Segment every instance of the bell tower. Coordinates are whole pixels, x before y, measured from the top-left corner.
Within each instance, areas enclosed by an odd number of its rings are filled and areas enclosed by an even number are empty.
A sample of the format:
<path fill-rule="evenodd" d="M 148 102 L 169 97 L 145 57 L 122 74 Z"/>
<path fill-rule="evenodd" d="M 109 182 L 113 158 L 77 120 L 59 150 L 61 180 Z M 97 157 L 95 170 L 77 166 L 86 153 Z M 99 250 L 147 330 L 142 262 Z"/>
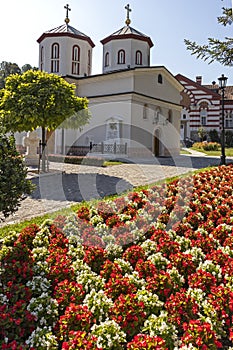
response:
<path fill-rule="evenodd" d="M 126 17 L 125 26 L 104 39 L 100 42 L 103 44 L 103 73 L 139 67 L 150 67 L 150 50 L 153 45 L 152 41 L 149 37 L 130 26 L 131 23 L 130 14 L 132 11 L 129 4 L 124 7 L 127 12 Z"/>
<path fill-rule="evenodd" d="M 71 10 L 68 4 L 64 6 L 66 13 L 65 24 L 45 32 L 41 35 L 37 41 L 39 44 L 39 69 L 50 73 L 54 73 L 63 76 L 81 77 L 91 75 L 92 69 L 92 50 L 95 46 L 91 38 L 70 25 L 69 13 Z"/>

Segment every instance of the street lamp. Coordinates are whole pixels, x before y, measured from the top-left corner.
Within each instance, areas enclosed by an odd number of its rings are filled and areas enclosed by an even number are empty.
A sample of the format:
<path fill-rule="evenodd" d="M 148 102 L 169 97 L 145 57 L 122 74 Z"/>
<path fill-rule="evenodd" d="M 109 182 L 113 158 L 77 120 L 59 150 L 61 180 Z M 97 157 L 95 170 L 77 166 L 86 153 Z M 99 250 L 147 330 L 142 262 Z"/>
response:
<path fill-rule="evenodd" d="M 221 90 L 221 94 L 222 100 L 221 98 L 222 108 L 222 114 L 221 112 L 222 120 L 222 125 L 221 142 L 221 156 L 220 165 L 224 165 L 226 164 L 225 147 L 225 130 L 224 111 L 224 106 L 225 90 L 228 78 L 223 75 L 225 74 L 222 74 L 221 77 L 218 78 L 219 82 L 219 87 Z"/>

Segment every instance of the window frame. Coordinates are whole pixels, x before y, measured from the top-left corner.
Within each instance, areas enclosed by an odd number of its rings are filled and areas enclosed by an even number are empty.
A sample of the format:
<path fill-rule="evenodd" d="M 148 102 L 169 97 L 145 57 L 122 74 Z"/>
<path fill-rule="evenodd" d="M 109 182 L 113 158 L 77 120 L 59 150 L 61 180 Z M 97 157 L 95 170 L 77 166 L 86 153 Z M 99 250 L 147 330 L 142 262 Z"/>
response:
<path fill-rule="evenodd" d="M 142 65 L 142 52 L 139 50 L 137 50 L 135 54 L 135 65 Z"/>
<path fill-rule="evenodd" d="M 57 73 L 59 72 L 59 68 L 60 52 L 60 45 L 57 43 L 53 43 L 51 47 L 51 72 L 53 73 Z"/>
<path fill-rule="evenodd" d="M 125 50 L 121 49 L 118 51 L 118 55 L 117 59 L 118 57 L 117 63 L 120 64 L 125 64 Z"/>
<path fill-rule="evenodd" d="M 106 52 L 105 55 L 105 59 L 104 63 L 105 67 L 108 67 L 109 65 L 109 52 Z"/>
<path fill-rule="evenodd" d="M 72 50 L 72 74 L 75 75 L 79 75 L 80 73 L 80 47 L 77 45 L 73 45 Z"/>

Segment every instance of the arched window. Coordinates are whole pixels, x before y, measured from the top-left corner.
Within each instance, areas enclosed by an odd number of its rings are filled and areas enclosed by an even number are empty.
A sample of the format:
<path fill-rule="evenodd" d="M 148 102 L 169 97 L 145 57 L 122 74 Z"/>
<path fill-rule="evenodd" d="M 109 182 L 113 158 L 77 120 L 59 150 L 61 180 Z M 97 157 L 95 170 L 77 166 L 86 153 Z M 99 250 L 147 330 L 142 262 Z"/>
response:
<path fill-rule="evenodd" d="M 202 126 L 205 126 L 207 123 L 207 111 L 206 109 L 202 109 L 200 112 L 200 122 Z"/>
<path fill-rule="evenodd" d="M 142 52 L 138 50 L 137 52 L 136 50 L 135 59 L 135 64 L 138 65 L 142 65 Z"/>
<path fill-rule="evenodd" d="M 51 48 L 51 72 L 54 73 L 58 73 L 59 71 L 59 45 L 58 43 L 54 43 Z"/>
<path fill-rule="evenodd" d="M 44 48 L 45 47 L 41 46 L 40 53 L 40 70 L 43 71 L 44 65 Z"/>
<path fill-rule="evenodd" d="M 225 114 L 225 127 L 228 128 L 232 128 L 233 126 L 233 113 L 230 111 L 226 111 Z"/>
<path fill-rule="evenodd" d="M 173 120 L 172 115 L 172 110 L 169 110 L 168 113 L 168 122 L 172 124 Z"/>
<path fill-rule="evenodd" d="M 105 55 L 105 63 L 104 61 L 105 67 L 109 66 L 109 53 L 108 51 Z"/>
<path fill-rule="evenodd" d="M 163 82 L 163 78 L 161 74 L 159 74 L 158 77 L 158 83 L 162 84 Z"/>
<path fill-rule="evenodd" d="M 80 50 L 79 46 L 75 45 L 74 45 L 72 49 L 72 74 L 77 75 L 79 75 L 80 71 Z"/>
<path fill-rule="evenodd" d="M 125 51 L 123 50 L 119 50 L 118 53 L 118 64 L 125 64 Z"/>
<path fill-rule="evenodd" d="M 91 75 L 91 50 L 88 50 L 88 73 L 87 71 L 88 76 Z"/>
<path fill-rule="evenodd" d="M 144 104 L 143 109 L 143 119 L 146 120 L 148 119 L 148 105 L 146 104 Z"/>

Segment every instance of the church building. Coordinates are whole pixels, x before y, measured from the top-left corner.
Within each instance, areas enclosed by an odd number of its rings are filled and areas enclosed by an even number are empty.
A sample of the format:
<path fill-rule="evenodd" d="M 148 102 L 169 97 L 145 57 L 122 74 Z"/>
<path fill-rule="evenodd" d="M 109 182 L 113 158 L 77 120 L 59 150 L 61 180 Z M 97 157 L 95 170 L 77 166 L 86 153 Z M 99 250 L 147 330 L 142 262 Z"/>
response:
<path fill-rule="evenodd" d="M 64 24 L 51 30 L 45 32 L 38 38 L 39 48 L 39 70 L 60 75 L 69 82 L 76 84 L 76 92 L 79 97 L 87 97 L 89 104 L 89 109 L 91 116 L 90 122 L 81 131 L 73 129 L 57 129 L 49 142 L 49 152 L 56 154 L 78 154 L 82 148 L 90 148 L 92 152 L 123 154 L 141 156 L 148 152 L 156 156 L 173 156 L 179 154 L 180 144 L 180 117 L 182 108 L 180 104 L 180 94 L 183 89 L 182 84 L 163 66 L 150 66 L 153 43 L 150 37 L 131 27 L 130 14 L 131 10 L 129 5 L 125 6 L 126 14 L 126 20 L 123 27 L 101 40 L 103 47 L 103 53 L 102 74 L 92 75 L 92 65 L 94 44 L 91 38 L 70 25 L 69 13 L 70 9 L 66 4 L 66 16 Z"/>

